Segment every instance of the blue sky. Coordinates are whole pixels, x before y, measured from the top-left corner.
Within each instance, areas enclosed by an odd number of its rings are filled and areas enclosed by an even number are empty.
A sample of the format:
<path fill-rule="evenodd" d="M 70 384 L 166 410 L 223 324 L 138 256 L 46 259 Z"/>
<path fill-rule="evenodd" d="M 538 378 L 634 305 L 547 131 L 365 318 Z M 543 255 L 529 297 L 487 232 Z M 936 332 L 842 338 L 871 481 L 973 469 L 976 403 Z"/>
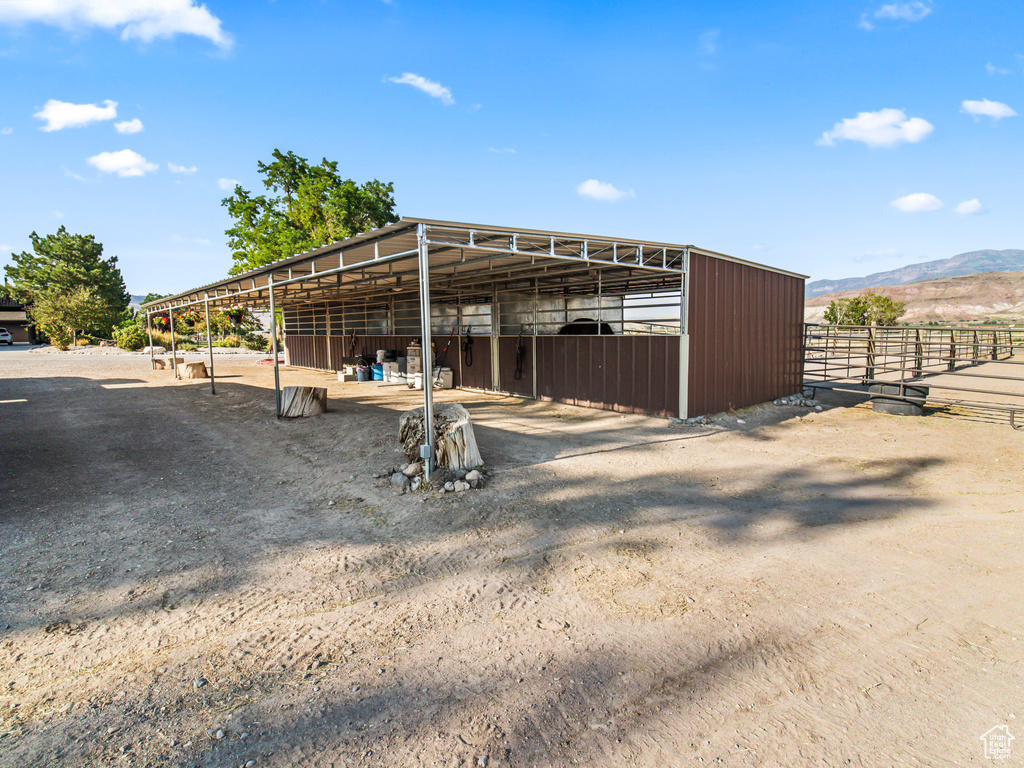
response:
<path fill-rule="evenodd" d="M 859 275 L 982 248 L 1022 248 L 1024 101 L 1024 6 L 1018 2 L 558 3 L 383 2 L 184 0 L 5 0 L 0 3 L 0 266 L 29 245 L 29 233 L 67 229 L 95 235 L 118 260 L 131 292 L 176 292 L 221 278 L 232 264 L 223 231 L 231 224 L 220 202 L 234 182 L 263 191 L 255 166 L 277 147 L 313 159 L 335 159 L 345 177 L 394 181 L 399 214 L 687 243 L 825 278 Z"/>

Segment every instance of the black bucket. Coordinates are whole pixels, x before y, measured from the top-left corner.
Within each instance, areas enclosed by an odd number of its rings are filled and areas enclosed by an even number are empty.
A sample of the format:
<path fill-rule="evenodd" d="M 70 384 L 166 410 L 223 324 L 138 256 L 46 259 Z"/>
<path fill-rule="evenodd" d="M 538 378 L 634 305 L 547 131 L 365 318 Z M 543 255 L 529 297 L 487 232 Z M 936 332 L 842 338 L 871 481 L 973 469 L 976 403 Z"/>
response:
<path fill-rule="evenodd" d="M 929 386 L 918 384 L 883 383 L 870 385 L 869 390 L 873 412 L 897 415 L 922 416 L 924 412 L 924 406 L 929 393 Z"/>

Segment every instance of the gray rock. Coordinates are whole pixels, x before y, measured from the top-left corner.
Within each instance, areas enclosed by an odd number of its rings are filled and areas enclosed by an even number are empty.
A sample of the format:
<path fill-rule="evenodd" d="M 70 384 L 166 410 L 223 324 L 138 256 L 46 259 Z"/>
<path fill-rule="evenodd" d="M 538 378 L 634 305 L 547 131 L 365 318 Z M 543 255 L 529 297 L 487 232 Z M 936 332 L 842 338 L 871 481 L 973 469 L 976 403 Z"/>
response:
<path fill-rule="evenodd" d="M 194 682 L 194 688 L 197 689 L 207 686 L 208 682 L 205 678 L 201 677 Z"/>
<path fill-rule="evenodd" d="M 465 475 L 464 480 L 470 484 L 481 481 L 483 479 L 481 473 L 476 470 L 472 470 Z"/>
<path fill-rule="evenodd" d="M 680 419 L 676 417 L 669 417 L 669 421 L 673 424 L 680 425 L 684 423 L 684 420 Z"/>
<path fill-rule="evenodd" d="M 452 492 L 456 489 L 453 482 L 446 482 L 444 485 L 444 490 L 447 492 Z"/>
<path fill-rule="evenodd" d="M 455 473 L 456 480 L 463 480 L 466 476 L 468 474 L 466 470 L 462 469 L 458 469 Z"/>
<path fill-rule="evenodd" d="M 420 474 L 422 468 L 419 462 L 415 462 L 407 465 L 402 471 L 405 476 L 410 478 L 416 476 Z"/>
<path fill-rule="evenodd" d="M 253 768 L 257 765 L 257 761 L 254 759 L 250 759 L 244 764 L 245 768 Z"/>
<path fill-rule="evenodd" d="M 162 346 L 145 346 L 142 351 L 143 354 L 165 354 L 167 350 Z"/>
<path fill-rule="evenodd" d="M 422 477 L 417 475 L 412 479 L 410 487 L 411 491 L 417 491 L 421 487 L 422 483 Z"/>
<path fill-rule="evenodd" d="M 481 768 L 486 768 L 489 763 L 489 756 L 485 754 L 477 756 L 477 765 Z"/>
<path fill-rule="evenodd" d="M 454 488 L 455 492 L 462 492 L 470 489 L 470 485 L 464 481 L 460 480 L 454 483 Z"/>
<path fill-rule="evenodd" d="M 817 412 L 821 412 L 823 409 L 824 408 L 820 405 L 816 405 L 815 404 L 814 409 Z"/>
<path fill-rule="evenodd" d="M 410 478 L 401 472 L 397 472 L 391 475 L 391 483 L 403 489 L 410 483 Z"/>

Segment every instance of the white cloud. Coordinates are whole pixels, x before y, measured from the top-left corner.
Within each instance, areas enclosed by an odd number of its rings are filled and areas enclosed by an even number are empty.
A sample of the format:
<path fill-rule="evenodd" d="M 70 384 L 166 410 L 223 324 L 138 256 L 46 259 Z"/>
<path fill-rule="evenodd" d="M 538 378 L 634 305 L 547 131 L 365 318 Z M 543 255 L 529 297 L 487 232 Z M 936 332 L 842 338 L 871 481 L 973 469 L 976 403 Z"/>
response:
<path fill-rule="evenodd" d="M 867 31 L 872 31 L 875 27 L 872 19 L 894 20 L 916 22 L 923 19 L 933 11 L 929 2 L 922 2 L 915 0 L 911 2 L 886 4 L 879 7 L 872 13 L 863 13 L 860 18 L 858 26 Z"/>
<path fill-rule="evenodd" d="M 1018 114 L 1014 110 L 1004 103 L 983 99 L 979 101 L 975 100 L 963 100 L 961 111 L 977 118 L 981 116 L 986 116 L 990 117 L 995 121 L 1008 117 L 1016 116 Z"/>
<path fill-rule="evenodd" d="M 434 98 L 440 99 L 444 105 L 449 106 L 456 103 L 449 89 L 434 81 L 432 81 L 414 73 L 403 73 L 402 77 L 394 77 L 388 78 L 390 82 L 409 85 L 422 91 Z"/>
<path fill-rule="evenodd" d="M 122 177 L 144 176 L 147 172 L 157 171 L 158 164 L 148 162 L 143 156 L 131 150 L 126 149 L 115 152 L 104 152 L 89 158 L 87 162 L 103 173 L 116 173 Z"/>
<path fill-rule="evenodd" d="M 699 35 L 698 39 L 699 47 L 699 51 L 702 55 L 709 56 L 714 55 L 717 51 L 717 42 L 720 35 L 720 30 L 716 29 L 712 29 Z"/>
<path fill-rule="evenodd" d="M 894 249 L 885 249 L 877 251 L 863 254 L 863 255 L 853 257 L 852 261 L 856 263 L 861 263 L 879 260 L 880 259 L 889 259 L 898 257 L 902 255 L 901 251 Z"/>
<path fill-rule="evenodd" d="M 167 164 L 170 171 L 175 174 L 181 174 L 190 175 L 197 172 L 197 166 L 183 166 L 168 162 Z"/>
<path fill-rule="evenodd" d="M 991 76 L 997 74 L 1002 75 L 1010 75 L 1010 70 L 999 67 L 990 62 L 985 65 L 986 72 Z"/>
<path fill-rule="evenodd" d="M 943 204 L 938 198 L 931 194 L 927 193 L 911 193 L 892 201 L 890 205 L 899 210 L 905 212 L 911 212 L 934 211 L 942 208 Z"/>
<path fill-rule="evenodd" d="M 930 14 L 932 10 L 929 4 L 915 0 L 914 1 L 905 3 L 895 3 L 882 6 L 874 12 L 875 18 L 884 19 L 901 20 L 915 22 L 920 21 Z"/>
<path fill-rule="evenodd" d="M 65 167 L 62 167 L 65 176 L 80 181 L 84 182 L 88 182 L 89 180 L 85 178 Z"/>
<path fill-rule="evenodd" d="M 977 198 L 976 198 L 959 203 L 955 209 L 956 214 L 971 215 L 979 213 L 984 210 L 983 206 Z"/>
<path fill-rule="evenodd" d="M 105 100 L 102 107 L 95 104 L 76 104 L 52 99 L 47 101 L 43 108 L 32 116 L 47 122 L 39 129 L 46 132 L 60 130 L 70 127 L 79 127 L 87 125 L 92 122 L 111 120 L 117 117 L 117 102 L 110 100 Z M 0 9 L 5 4 L 0 3 Z"/>
<path fill-rule="evenodd" d="M 13 133 L 14 129 L 11 127 L 3 127 L 0 131 L 0 135 L 10 135 Z"/>
<path fill-rule="evenodd" d="M 891 147 L 901 143 L 915 143 L 925 138 L 933 129 L 932 124 L 921 118 L 908 118 L 902 110 L 887 108 L 872 112 L 861 112 L 854 118 L 847 118 L 835 124 L 832 130 L 824 132 L 816 144 L 826 146 L 834 146 L 837 140 L 859 141 L 873 147 Z"/>
<path fill-rule="evenodd" d="M 232 37 L 221 29 L 221 21 L 209 12 L 206 6 L 190 0 L 3 0 L 0 4 L 0 23 L 43 23 L 69 30 L 94 27 L 110 30 L 121 29 L 121 40 L 139 39 L 146 43 L 158 38 L 170 38 L 178 34 L 194 35 L 205 38 L 225 49 L 232 45 Z"/>
<path fill-rule="evenodd" d="M 488 150 L 493 153 L 506 154 L 515 154 L 516 150 L 513 148 L 494 148 L 492 147 Z"/>
<path fill-rule="evenodd" d="M 240 182 L 237 180 L 226 178 L 220 178 L 216 181 L 221 190 L 232 191 Z"/>
<path fill-rule="evenodd" d="M 115 123 L 114 126 L 117 132 L 124 134 L 132 134 L 140 132 L 144 130 L 143 125 L 140 119 L 135 118 L 129 121 L 124 121 Z"/>
<path fill-rule="evenodd" d="M 8 251 L 8 252 L 13 250 L 11 246 L 6 244 L 0 244 L 0 251 Z"/>
<path fill-rule="evenodd" d="M 601 182 L 595 179 L 589 179 L 578 185 L 577 192 L 582 196 L 591 198 L 596 200 L 611 201 L 615 201 L 625 197 L 635 197 L 633 190 L 622 191 L 618 189 L 611 184 L 606 182 Z"/>

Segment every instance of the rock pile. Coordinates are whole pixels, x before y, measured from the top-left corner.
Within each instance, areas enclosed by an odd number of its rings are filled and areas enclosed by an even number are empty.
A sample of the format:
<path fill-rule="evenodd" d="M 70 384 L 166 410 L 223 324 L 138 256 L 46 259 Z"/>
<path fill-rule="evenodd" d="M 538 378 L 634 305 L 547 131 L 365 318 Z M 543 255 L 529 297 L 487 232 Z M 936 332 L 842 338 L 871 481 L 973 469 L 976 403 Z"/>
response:
<path fill-rule="evenodd" d="M 805 392 L 774 400 L 775 405 L 780 406 L 784 405 L 811 408 L 820 412 L 823 408 L 819 401 L 815 400 L 810 396 L 811 392 L 805 391 Z"/>
<path fill-rule="evenodd" d="M 412 462 L 400 467 L 392 467 L 389 471 L 376 474 L 375 479 L 390 478 L 390 484 L 403 493 L 416 491 L 422 488 L 437 490 L 443 493 L 462 492 L 467 490 L 483 488 L 490 475 L 477 469 L 470 470 L 460 469 L 454 471 L 443 467 L 437 468 L 428 478 L 423 475 L 424 469 L 422 462 Z"/>

